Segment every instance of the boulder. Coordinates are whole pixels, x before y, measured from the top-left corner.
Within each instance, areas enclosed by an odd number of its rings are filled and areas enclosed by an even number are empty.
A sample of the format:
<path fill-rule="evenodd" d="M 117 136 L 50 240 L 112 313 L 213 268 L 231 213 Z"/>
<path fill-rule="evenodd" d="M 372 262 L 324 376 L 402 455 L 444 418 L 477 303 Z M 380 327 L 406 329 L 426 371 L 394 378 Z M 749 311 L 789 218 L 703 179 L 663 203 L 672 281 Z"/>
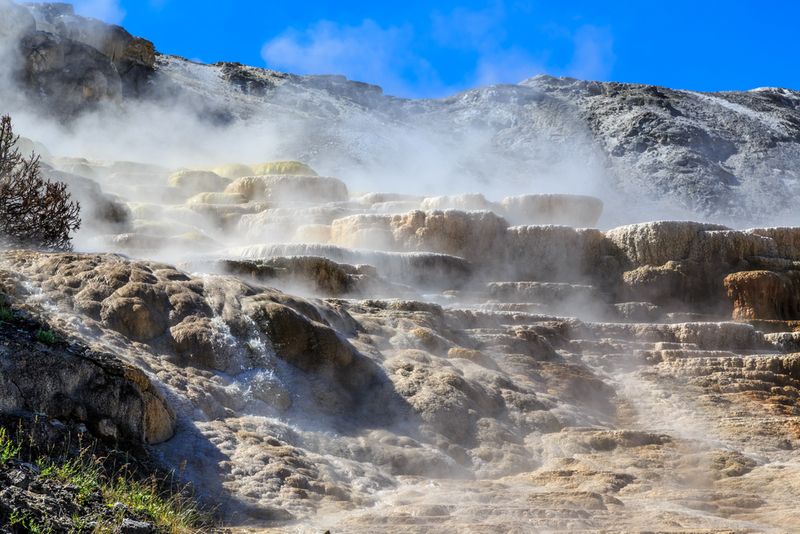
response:
<path fill-rule="evenodd" d="M 0 320 L 0 412 L 26 411 L 45 414 L 50 417 L 82 422 L 99 435 L 135 443 L 158 443 L 168 440 L 174 433 L 176 420 L 175 413 L 144 372 L 121 361 L 109 354 L 96 352 L 68 341 L 61 341 L 49 346 L 34 341 L 35 331 L 42 326 L 18 319 L 13 326 Z"/>
<path fill-rule="evenodd" d="M 234 371 L 235 343 L 229 336 L 220 331 L 222 323 L 217 323 L 212 318 L 194 315 L 187 318 L 169 329 L 173 344 L 173 348 L 178 358 L 178 363 L 195 367 L 225 371 Z"/>
<path fill-rule="evenodd" d="M 290 307 L 263 297 L 249 297 L 243 304 L 243 311 L 254 319 L 271 341 L 276 355 L 302 370 L 310 371 L 328 367 L 343 369 L 351 365 L 355 357 L 356 350 L 328 326 L 312 320 Z"/>
<path fill-rule="evenodd" d="M 690 285 L 689 275 L 680 262 L 668 262 L 660 266 L 651 266 L 647 265 L 622 273 L 622 288 L 623 298 L 647 301 L 659 304 L 671 304 L 681 300 L 681 297 L 687 294 L 687 289 Z"/>
<path fill-rule="evenodd" d="M 159 337 L 165 333 L 169 326 L 169 300 L 167 295 L 159 288 L 151 284 L 137 283 L 128 283 L 103 301 L 100 314 L 101 319 L 105 325 L 132 339 L 139 341 L 147 341 Z"/>
<path fill-rule="evenodd" d="M 738 272 L 728 275 L 724 280 L 724 286 L 733 306 L 733 318 L 739 320 L 793 320 L 800 319 L 800 271 L 775 272 L 759 270 Z"/>

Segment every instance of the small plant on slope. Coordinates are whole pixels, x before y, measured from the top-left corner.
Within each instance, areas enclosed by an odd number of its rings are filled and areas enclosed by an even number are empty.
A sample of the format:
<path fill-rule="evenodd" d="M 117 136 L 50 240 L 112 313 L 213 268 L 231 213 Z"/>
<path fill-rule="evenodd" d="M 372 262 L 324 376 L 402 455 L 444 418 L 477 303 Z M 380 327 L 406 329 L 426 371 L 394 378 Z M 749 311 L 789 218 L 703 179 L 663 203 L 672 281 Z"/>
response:
<path fill-rule="evenodd" d="M 40 329 L 36 331 L 35 336 L 36 340 L 50 346 L 55 344 L 58 340 L 56 334 L 51 330 L 44 329 Z"/>
<path fill-rule="evenodd" d="M 8 307 L 0 303 L 0 322 L 9 322 L 13 321 L 14 317 L 13 311 Z"/>
<path fill-rule="evenodd" d="M 61 250 L 68 250 L 72 247 L 70 234 L 80 227 L 80 207 L 78 203 L 71 200 L 66 184 L 45 179 L 41 174 L 40 161 L 37 155 L 33 154 L 27 159 L 23 157 L 17 148 L 18 136 L 14 135 L 10 117 L 4 115 L 0 120 L 0 244 L 16 246 L 27 246 Z"/>
<path fill-rule="evenodd" d="M 0 467 L 5 466 L 10 461 L 17 458 L 21 449 L 20 445 L 17 444 L 8 436 L 5 428 L 0 428 Z"/>

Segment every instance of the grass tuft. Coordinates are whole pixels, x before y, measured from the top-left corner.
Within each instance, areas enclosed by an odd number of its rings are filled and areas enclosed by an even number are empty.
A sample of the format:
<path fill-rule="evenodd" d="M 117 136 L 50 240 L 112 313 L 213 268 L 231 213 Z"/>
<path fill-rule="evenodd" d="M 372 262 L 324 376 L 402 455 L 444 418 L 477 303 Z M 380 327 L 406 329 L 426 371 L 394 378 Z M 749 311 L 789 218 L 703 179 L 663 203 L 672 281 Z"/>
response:
<path fill-rule="evenodd" d="M 71 519 L 76 532 L 83 531 L 87 525 L 94 522 L 93 532 L 116 532 L 127 514 L 133 513 L 138 517 L 145 518 L 155 526 L 158 531 L 173 534 L 186 534 L 200 532 L 212 523 L 209 514 L 201 511 L 187 493 L 174 491 L 168 481 L 152 477 L 142 480 L 136 478 L 129 469 L 129 463 L 110 471 L 104 464 L 105 458 L 98 457 L 87 448 L 82 448 L 76 457 L 68 459 L 46 455 L 38 456 L 34 462 L 39 469 L 40 476 L 76 488 L 75 499 L 79 506 L 99 500 L 110 513 L 88 516 L 74 515 Z M 10 438 L 5 428 L 0 427 L 0 468 L 9 461 L 20 458 L 21 446 Z M 31 516 L 16 513 L 9 518 L 12 524 L 30 532 L 50 532 L 48 525 L 38 524 Z"/>
<path fill-rule="evenodd" d="M 5 428 L 0 428 L 0 467 L 5 466 L 10 461 L 18 458 L 22 447 L 8 436 Z"/>
<path fill-rule="evenodd" d="M 27 514 L 15 510 L 11 512 L 9 519 L 9 526 L 19 527 L 25 532 L 32 534 L 50 534 L 52 531 L 52 527 L 46 524 L 41 524 Z"/>
<path fill-rule="evenodd" d="M 52 330 L 46 329 L 38 329 L 35 334 L 35 339 L 38 341 L 51 346 L 57 343 L 58 339 L 56 335 Z"/>
<path fill-rule="evenodd" d="M 133 511 L 145 514 L 151 518 L 156 525 L 168 532 L 178 534 L 196 532 L 197 526 L 207 523 L 207 518 L 196 507 L 190 499 L 179 493 L 167 494 L 159 490 L 159 483 L 154 479 L 139 481 L 124 477 L 117 477 L 112 483 L 105 486 L 104 491 L 105 500 L 112 503 L 120 502 Z"/>
<path fill-rule="evenodd" d="M 0 322 L 11 322 L 15 319 L 13 310 L 11 310 L 7 305 L 0 304 Z"/>

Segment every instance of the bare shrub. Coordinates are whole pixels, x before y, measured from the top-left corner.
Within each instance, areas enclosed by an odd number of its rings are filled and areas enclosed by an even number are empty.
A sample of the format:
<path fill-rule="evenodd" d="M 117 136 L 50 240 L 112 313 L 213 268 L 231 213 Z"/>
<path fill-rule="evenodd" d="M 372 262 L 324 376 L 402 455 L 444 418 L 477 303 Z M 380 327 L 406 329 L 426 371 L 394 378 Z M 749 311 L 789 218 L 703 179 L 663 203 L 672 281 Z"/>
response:
<path fill-rule="evenodd" d="M 26 246 L 49 249 L 66 250 L 71 249 L 71 233 L 80 227 L 80 207 L 78 202 L 72 201 L 66 184 L 42 177 L 39 157 L 34 152 L 27 158 L 23 157 L 17 147 L 18 136 L 13 133 L 11 118 L 4 115 L 0 120 L 0 243 L 13 246 Z"/>

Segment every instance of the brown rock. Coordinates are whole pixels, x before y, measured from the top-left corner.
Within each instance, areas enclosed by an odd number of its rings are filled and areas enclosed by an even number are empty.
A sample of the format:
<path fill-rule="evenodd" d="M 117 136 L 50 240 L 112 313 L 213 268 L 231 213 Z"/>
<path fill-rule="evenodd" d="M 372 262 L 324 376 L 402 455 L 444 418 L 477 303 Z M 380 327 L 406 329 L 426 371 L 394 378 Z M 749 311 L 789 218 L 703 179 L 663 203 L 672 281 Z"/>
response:
<path fill-rule="evenodd" d="M 178 324 L 170 328 L 170 333 L 173 339 L 173 346 L 176 353 L 182 363 L 198 367 L 210 368 L 225 371 L 230 369 L 233 359 L 234 352 L 231 348 L 222 334 L 214 325 L 212 319 L 206 317 L 190 316 Z"/>
<path fill-rule="evenodd" d="M 800 318 L 800 271 L 789 271 L 781 273 L 760 270 L 758 271 L 747 271 L 730 274 L 724 280 L 724 286 L 733 305 L 733 318 L 740 320 L 760 319 L 765 320 L 790 320 Z"/>
<path fill-rule="evenodd" d="M 340 368 L 348 366 L 353 362 L 355 350 L 331 328 L 318 322 L 313 321 L 289 307 L 272 301 L 254 298 L 244 305 L 245 312 L 252 316 L 269 337 L 278 356 L 303 370 L 313 370 L 328 364 Z"/>
<path fill-rule="evenodd" d="M 152 285 L 140 283 L 129 283 L 111 296 L 103 301 L 100 315 L 103 322 L 107 326 L 134 340 L 147 341 L 160 336 L 164 334 L 169 325 L 168 317 L 169 301 L 165 293 Z"/>
<path fill-rule="evenodd" d="M 52 347 L 28 342 L 38 325 L 13 326 L 0 322 L 0 412 L 11 412 L 21 410 L 47 414 L 48 416 L 82 421 L 92 430 L 111 439 L 131 440 L 135 442 L 158 443 L 169 439 L 174 433 L 176 417 L 173 411 L 143 371 L 122 362 L 111 355 L 87 350 L 83 347 L 58 343 Z M 21 328 L 28 333 L 20 336 Z"/>
<path fill-rule="evenodd" d="M 644 301 L 660 304 L 668 304 L 682 298 L 688 285 L 687 275 L 682 265 L 677 262 L 669 262 L 660 266 L 643 266 L 623 273 L 623 281 L 624 295 L 625 299 Z"/>

